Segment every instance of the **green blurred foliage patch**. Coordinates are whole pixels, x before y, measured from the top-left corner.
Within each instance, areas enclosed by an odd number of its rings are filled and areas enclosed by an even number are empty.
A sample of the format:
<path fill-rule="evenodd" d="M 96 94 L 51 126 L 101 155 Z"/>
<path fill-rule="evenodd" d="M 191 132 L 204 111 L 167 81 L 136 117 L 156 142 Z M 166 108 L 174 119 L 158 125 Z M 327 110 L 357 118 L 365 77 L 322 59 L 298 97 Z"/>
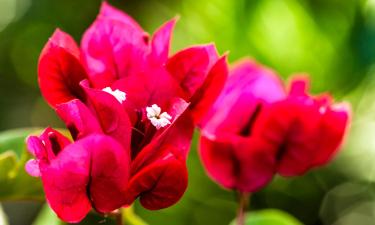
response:
<path fill-rule="evenodd" d="M 41 129 L 19 129 L 15 130 L 12 130 L 0 133 L 0 185 L 0 201 L 19 200 L 31 200 L 44 201 L 44 195 L 40 179 L 29 176 L 26 172 L 24 168 L 25 163 L 30 157 L 25 148 L 25 138 L 32 133 L 34 133 Z"/>
<path fill-rule="evenodd" d="M 245 221 L 245 225 L 303 225 L 302 223 L 289 214 L 280 210 L 272 209 L 265 209 L 267 210 L 254 211 L 247 214 L 246 213 Z M 237 225 L 237 221 L 235 220 L 229 225 Z"/>

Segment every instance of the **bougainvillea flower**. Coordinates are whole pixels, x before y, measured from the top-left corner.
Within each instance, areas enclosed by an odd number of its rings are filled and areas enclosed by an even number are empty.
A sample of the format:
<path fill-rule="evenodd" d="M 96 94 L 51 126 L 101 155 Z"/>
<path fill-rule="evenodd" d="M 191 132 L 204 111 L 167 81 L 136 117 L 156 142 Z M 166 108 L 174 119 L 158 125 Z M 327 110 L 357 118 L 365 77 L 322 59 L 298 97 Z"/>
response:
<path fill-rule="evenodd" d="M 226 56 L 219 56 L 213 44 L 189 47 L 170 56 L 169 52 L 171 35 L 176 19 L 169 21 L 160 27 L 151 38 L 132 18 L 104 2 L 97 18 L 83 36 L 80 48 L 70 36 L 60 30 L 56 30 L 43 49 L 39 61 L 38 75 L 40 88 L 43 96 L 65 123 L 71 134 L 73 142 L 69 141 L 54 131 L 46 131 L 39 137 L 29 137 L 28 146 L 35 158 L 27 164 L 27 171 L 33 176 L 41 176 L 48 201 L 53 209 L 63 220 L 71 222 L 80 221 L 92 207 L 103 214 L 122 206 L 129 206 L 137 197 L 145 208 L 153 210 L 164 208 L 174 204 L 181 198 L 187 186 L 187 176 L 186 161 L 194 127 L 198 124 L 217 98 L 225 82 L 228 72 Z M 111 164 L 111 155 L 122 158 L 117 159 L 122 167 L 111 176 L 111 168 L 119 165 L 115 164 L 101 171 L 105 164 Z M 49 138 L 49 133 L 54 133 L 64 141 L 57 142 Z M 114 184 L 115 191 L 108 190 Z M 69 181 L 70 173 L 75 180 Z M 80 192 L 74 192 L 79 187 Z"/>
<path fill-rule="evenodd" d="M 241 192 L 255 192 L 271 181 L 275 173 L 285 176 L 295 176 L 303 174 L 312 168 L 323 165 L 330 161 L 337 151 L 342 141 L 348 127 L 350 116 L 350 107 L 345 103 L 334 103 L 329 95 L 312 96 L 308 94 L 308 81 L 306 77 L 297 77 L 292 80 L 288 92 L 281 81 L 273 72 L 249 60 L 244 60 L 234 67 L 222 92 L 210 111 L 204 119 L 200 142 L 200 152 L 202 161 L 210 177 L 226 188 L 235 189 Z"/>
<path fill-rule="evenodd" d="M 48 127 L 39 137 L 34 136 L 30 136 L 27 141 L 28 147 L 30 151 L 36 158 L 29 161 L 26 165 L 26 169 L 28 173 L 34 176 L 40 176 L 42 180 L 47 200 L 49 204 L 59 217 L 69 222 L 78 222 L 87 214 L 92 207 L 101 212 L 109 212 L 122 206 L 125 199 L 124 193 L 127 185 L 129 174 L 129 165 L 130 157 L 128 153 L 123 150 L 122 146 L 113 139 L 108 136 L 97 134 L 89 135 L 73 143 L 68 139 L 57 131 Z"/>
<path fill-rule="evenodd" d="M 226 56 L 220 57 L 212 44 L 189 47 L 169 57 L 170 39 L 176 19 L 169 21 L 160 27 L 150 39 L 148 34 L 129 16 L 111 6 L 104 1 L 97 19 L 83 35 L 80 48 L 69 35 L 57 29 L 44 48 L 40 57 L 38 72 L 40 89 L 47 102 L 54 108 L 59 104 L 74 99 L 79 99 L 85 102 L 85 96 L 79 84 L 82 80 L 87 79 L 93 88 L 113 93 L 125 100 L 123 105 L 127 110 L 133 124 L 138 120 L 134 108 L 139 110 L 154 104 L 162 107 L 171 96 L 177 96 L 191 103 L 189 109 L 192 113 L 196 125 L 216 98 L 223 86 L 227 75 Z"/>

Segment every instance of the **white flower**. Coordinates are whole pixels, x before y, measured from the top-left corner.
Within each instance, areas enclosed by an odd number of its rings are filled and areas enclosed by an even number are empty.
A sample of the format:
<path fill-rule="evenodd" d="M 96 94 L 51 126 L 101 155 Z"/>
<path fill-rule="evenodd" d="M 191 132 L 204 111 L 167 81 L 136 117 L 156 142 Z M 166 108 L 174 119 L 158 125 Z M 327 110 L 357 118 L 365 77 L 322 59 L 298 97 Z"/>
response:
<path fill-rule="evenodd" d="M 161 113 L 161 108 L 156 104 L 154 104 L 150 107 L 146 107 L 147 117 L 150 121 L 152 125 L 156 127 L 156 129 L 159 129 L 168 125 L 172 123 L 171 122 L 170 120 L 173 118 L 166 112 Z"/>
<path fill-rule="evenodd" d="M 104 91 L 112 95 L 121 103 L 126 100 L 126 93 L 121 91 L 117 89 L 113 91 L 111 88 L 112 87 L 105 87 L 107 88 L 103 88 L 102 91 Z"/>

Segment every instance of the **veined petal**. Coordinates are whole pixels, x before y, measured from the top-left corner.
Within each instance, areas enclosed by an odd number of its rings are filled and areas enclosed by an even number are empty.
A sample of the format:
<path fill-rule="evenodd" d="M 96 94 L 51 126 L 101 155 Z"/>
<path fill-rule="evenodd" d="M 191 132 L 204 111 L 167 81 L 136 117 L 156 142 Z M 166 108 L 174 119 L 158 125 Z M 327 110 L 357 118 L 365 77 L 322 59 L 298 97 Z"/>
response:
<path fill-rule="evenodd" d="M 103 17 L 121 22 L 122 23 L 126 26 L 128 26 L 135 30 L 137 30 L 141 33 L 145 33 L 144 32 L 140 25 L 132 18 L 128 15 L 122 11 L 117 9 L 109 4 L 105 1 L 103 1 L 101 7 L 99 15 L 99 17 Z"/>
<path fill-rule="evenodd" d="M 114 138 L 121 143 L 126 151 L 130 151 L 131 133 L 131 123 L 127 114 L 125 110 L 120 103 L 115 97 L 108 93 L 101 90 L 94 89 L 89 87 L 82 81 L 82 86 L 85 91 L 89 103 L 99 122 L 104 133 Z"/>
<path fill-rule="evenodd" d="M 343 138 L 348 126 L 350 110 L 346 107 L 341 107 L 336 111 L 334 106 L 330 105 L 331 98 L 324 97 L 320 99 L 307 95 L 306 81 L 298 79 L 298 81 L 293 83 L 290 94 L 286 99 L 275 103 L 262 112 L 254 125 L 253 132 L 253 136 L 258 136 L 269 142 L 279 146 L 275 157 L 277 161 L 277 172 L 284 176 L 293 176 L 302 175 L 310 169 L 316 166 L 322 165 L 329 161 L 337 151 L 342 142 Z"/>
<path fill-rule="evenodd" d="M 321 143 L 322 147 L 318 150 L 319 152 L 314 159 L 313 166 L 318 166 L 323 165 L 330 161 L 334 157 L 343 141 L 347 133 L 350 126 L 351 120 L 351 106 L 347 103 L 338 103 L 330 106 L 324 114 L 322 118 L 321 127 L 321 131 L 320 136 L 322 139 Z"/>
<path fill-rule="evenodd" d="M 167 69 L 172 76 L 180 83 L 180 85 L 185 92 L 189 99 L 193 96 L 195 92 L 204 82 L 211 68 L 218 58 L 219 57 L 216 51 L 215 46 L 211 44 L 212 45 L 204 45 L 192 47 L 180 51 L 174 55 L 168 60 L 167 65 Z"/>
<path fill-rule="evenodd" d="M 140 33 L 139 30 L 120 21 L 98 15 L 97 19 L 85 33 L 81 43 L 83 59 L 89 75 L 91 83 L 97 88 L 103 89 L 103 88 L 111 86 L 115 80 L 140 73 L 143 69 L 148 49 L 148 45 L 145 41 L 143 33 Z"/>
<path fill-rule="evenodd" d="M 80 100 L 76 99 L 62 104 L 57 105 L 56 110 L 57 113 L 60 117 L 65 123 L 71 134 L 74 140 L 80 139 L 92 133 L 102 133 L 102 131 L 99 122 L 87 106 L 83 104 Z"/>
<path fill-rule="evenodd" d="M 195 125 L 199 123 L 209 110 L 219 95 L 223 88 L 228 75 L 228 70 L 227 59 L 225 55 L 217 61 L 211 69 L 204 81 L 203 84 L 199 87 L 191 98 L 191 103 L 190 108 L 192 111 Z"/>
<path fill-rule="evenodd" d="M 90 178 L 90 151 L 84 146 L 82 141 L 79 141 L 67 146 L 55 159 L 51 160 L 49 164 L 44 163 L 40 165 L 44 190 L 45 192 L 47 201 L 51 207 L 62 220 L 73 223 L 81 221 L 91 209 L 91 204 L 87 194 L 87 188 Z"/>
<path fill-rule="evenodd" d="M 62 220 L 69 222 L 78 222 L 84 218 L 92 206 L 97 210 L 104 213 L 110 212 L 122 206 L 125 202 L 125 191 L 129 176 L 129 172 L 130 160 L 129 156 L 119 143 L 109 136 L 98 134 L 94 134 L 83 138 L 65 147 L 58 156 L 47 163 L 45 162 L 39 163 L 40 171 L 47 200 L 51 207 Z"/>
<path fill-rule="evenodd" d="M 167 61 L 169 53 L 171 38 L 172 32 L 174 27 L 177 20 L 177 18 L 175 18 L 171 20 L 162 25 L 155 33 L 152 38 L 151 44 L 151 48 L 150 59 L 152 63 L 162 65 Z"/>
<path fill-rule="evenodd" d="M 141 73 L 135 76 L 130 76 L 119 80 L 113 84 L 112 88 L 119 89 L 127 94 L 127 100 L 123 103 L 128 107 L 133 107 L 133 109 L 141 110 L 151 105 L 156 104 L 163 109 L 167 108 L 173 98 L 183 96 L 183 92 L 178 83 L 164 68 L 160 67 L 154 67 L 150 68 L 147 68 L 144 73 Z"/>
<path fill-rule="evenodd" d="M 202 129 L 209 133 L 222 133 L 222 132 L 235 134 L 248 133 L 251 129 L 252 123 L 257 116 L 258 111 L 262 110 L 264 106 L 285 98 L 286 94 L 282 83 L 275 73 L 268 69 L 258 64 L 254 61 L 248 59 L 244 59 L 234 65 L 222 91 L 210 110 L 201 122 Z"/>
<path fill-rule="evenodd" d="M 47 153 L 45 147 L 45 146 L 40 138 L 36 136 L 30 136 L 26 138 L 26 143 L 28 151 L 34 156 L 39 159 L 43 158 L 47 158 Z"/>
<path fill-rule="evenodd" d="M 125 190 L 128 182 L 130 169 L 130 156 L 126 150 L 116 141 L 112 137 L 101 135 L 93 135 L 86 139 L 84 144 L 87 149 L 90 149 L 91 153 L 91 160 L 90 181 L 89 192 L 92 204 L 96 210 L 103 213 L 107 213 L 117 209 L 124 205 L 125 199 Z"/>
<path fill-rule="evenodd" d="M 243 192 L 254 192 L 262 188 L 272 180 L 276 167 L 275 160 L 273 156 L 277 149 L 277 147 L 260 139 L 246 138 L 237 135 L 217 136 L 207 135 L 203 133 L 200 140 L 199 152 L 203 164 L 209 176 L 225 188 L 234 189 Z"/>
<path fill-rule="evenodd" d="M 39 59 L 38 72 L 38 78 L 39 84 L 42 94 L 49 104 L 54 107 L 58 104 L 63 103 L 76 98 L 83 99 L 84 96 L 82 91 L 79 86 L 80 81 L 87 78 L 87 75 L 80 61 L 80 51 L 74 40 L 67 34 L 57 29 L 44 47 Z"/>
<path fill-rule="evenodd" d="M 126 194 L 127 199 L 126 204 L 130 205 L 139 195 L 141 204 L 147 209 L 154 210 L 162 209 L 170 206 L 176 203 L 181 198 L 187 187 L 188 178 L 187 177 L 187 171 L 185 162 L 175 159 L 172 154 L 168 154 L 145 167 L 132 177 L 129 182 Z"/>

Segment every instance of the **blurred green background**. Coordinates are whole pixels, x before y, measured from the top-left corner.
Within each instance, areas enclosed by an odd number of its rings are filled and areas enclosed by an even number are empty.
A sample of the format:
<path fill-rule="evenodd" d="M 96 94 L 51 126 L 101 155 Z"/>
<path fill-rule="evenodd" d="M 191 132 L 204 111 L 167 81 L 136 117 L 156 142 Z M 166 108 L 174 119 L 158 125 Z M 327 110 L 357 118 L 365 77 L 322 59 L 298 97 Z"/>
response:
<path fill-rule="evenodd" d="M 166 20 L 178 14 L 182 17 L 177 24 L 173 39 L 173 51 L 178 50 L 192 44 L 215 42 L 220 52 L 230 51 L 229 62 L 249 56 L 274 69 L 286 80 L 291 74 L 303 72 L 309 73 L 312 79 L 312 88 L 314 93 L 329 91 L 339 100 L 350 101 L 353 106 L 354 115 L 351 130 L 339 155 L 334 162 L 327 167 L 312 171 L 303 177 L 292 179 L 277 178 L 265 189 L 252 197 L 251 210 L 275 208 L 288 212 L 307 225 L 370 225 L 375 224 L 375 66 L 375 0 L 204 0 L 114 0 L 109 2 L 130 14 L 150 33 Z M 70 34 L 78 41 L 87 27 L 93 22 L 99 9 L 100 1 L 88 0 L 0 0 L 0 131 L 24 127 L 62 126 L 53 112 L 42 99 L 37 84 L 37 62 L 40 51 L 55 28 L 59 27 Z M 222 189 L 208 179 L 197 156 L 195 140 L 188 162 L 190 181 L 187 192 L 178 204 L 168 209 L 152 212 L 144 210 L 136 203 L 135 211 L 151 225 L 227 225 L 235 217 L 236 207 L 235 194 Z M 17 203 L 6 201 L 3 206 L 11 225 L 31 224 L 41 205 L 27 202 Z M 91 215 L 85 224 L 111 224 L 110 220 Z M 55 217 L 45 213 L 39 215 L 38 224 L 53 224 L 42 219 Z M 28 185 L 23 185 L 23 189 L 29 189 Z M 0 153 L 5 149 L 0 146 Z"/>

